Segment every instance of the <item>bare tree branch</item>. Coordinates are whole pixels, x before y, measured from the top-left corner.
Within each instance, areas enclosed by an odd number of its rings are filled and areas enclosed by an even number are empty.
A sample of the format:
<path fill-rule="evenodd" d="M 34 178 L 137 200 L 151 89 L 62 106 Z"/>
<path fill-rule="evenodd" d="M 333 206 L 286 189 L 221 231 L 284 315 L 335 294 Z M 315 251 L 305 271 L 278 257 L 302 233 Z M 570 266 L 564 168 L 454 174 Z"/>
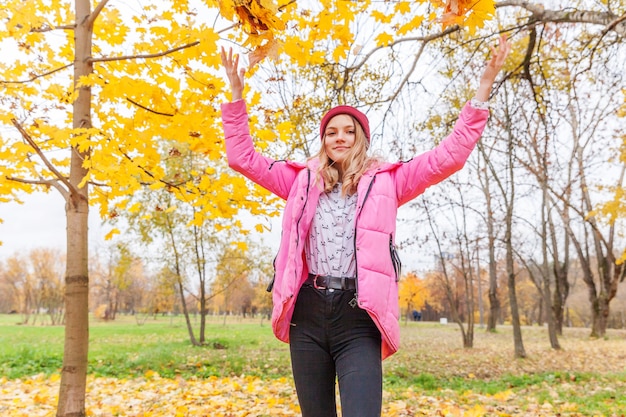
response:
<path fill-rule="evenodd" d="M 24 80 L 10 81 L 12 80 L 0 80 L 0 84 L 23 84 L 31 82 L 39 78 L 45 77 L 52 74 L 70 67 L 73 66 L 73 63 L 66 65 L 47 72 L 41 74 L 33 75 L 30 79 Z"/>
<path fill-rule="evenodd" d="M 350 81 L 350 76 L 358 72 L 376 52 L 385 49 L 390 49 L 397 45 L 408 42 L 421 42 L 419 50 L 413 57 L 411 66 L 404 77 L 389 97 L 385 98 L 383 101 L 388 102 L 392 102 L 396 100 L 403 88 L 408 82 L 411 76 L 414 72 L 421 57 L 428 43 L 460 30 L 459 26 L 455 25 L 447 28 L 443 31 L 426 36 L 412 37 L 402 38 L 383 46 L 378 46 L 369 51 L 359 62 L 351 66 L 345 68 L 344 72 L 343 83 L 336 88 L 341 91 Z"/>
<path fill-rule="evenodd" d="M 146 59 L 159 57 L 167 55 L 177 51 L 195 46 L 199 44 L 199 40 L 170 50 L 152 54 L 123 56 L 117 57 L 110 57 L 94 58 L 90 59 L 90 62 L 104 62 L 125 60 L 134 59 Z M 30 79 L 13 81 L 11 80 L 0 80 L 0 84 L 23 84 L 31 82 L 37 79 L 51 75 L 57 72 L 73 66 L 73 63 L 66 65 L 44 73 L 32 76 Z"/>
<path fill-rule="evenodd" d="M 607 26 L 595 40 L 595 45 L 592 47 L 590 47 L 591 53 L 589 57 L 589 63 L 587 67 L 576 74 L 575 77 L 591 69 L 594 59 L 595 54 L 600 45 L 600 43 L 604 37 L 616 27 L 620 24 L 624 25 L 626 20 L 626 14 L 625 14 Z M 589 39 L 586 45 L 590 45 L 594 40 L 593 38 Z"/>
<path fill-rule="evenodd" d="M 108 2 L 108 0 L 101 0 L 90 15 L 88 19 L 88 25 L 93 25 L 96 19 L 104 8 Z"/>
<path fill-rule="evenodd" d="M 54 30 L 74 30 L 76 26 L 72 25 L 64 25 L 60 26 L 55 26 L 53 27 L 47 26 L 36 28 L 31 28 L 30 32 L 37 33 L 41 33 L 50 32 Z"/>
<path fill-rule="evenodd" d="M 45 179 L 37 180 L 31 180 L 13 177 L 5 177 L 7 180 L 24 184 L 43 186 L 52 187 L 60 192 L 64 199 L 68 198 L 69 194 L 59 183 L 58 181 L 54 180 L 43 180 Z"/>
<path fill-rule="evenodd" d="M 173 117 L 174 115 L 175 114 L 166 113 L 153 110 L 147 107 L 142 105 L 131 99 L 127 97 L 128 98 L 125 99 L 134 105 L 154 114 L 164 116 Z"/>
<path fill-rule="evenodd" d="M 151 172 L 146 168 L 142 165 L 136 164 L 136 166 L 144 172 L 144 173 L 157 182 L 162 183 L 169 187 L 179 189 L 185 182 L 177 183 L 169 182 L 163 179 L 157 179 L 152 172 Z M 130 162 L 135 163 L 133 159 L 128 153 L 121 149 L 119 149 L 120 153 Z M 140 182 L 144 185 L 149 185 L 149 183 Z"/>
<path fill-rule="evenodd" d="M 97 62 L 106 62 L 126 60 L 141 59 L 148 59 L 162 57 L 178 51 L 184 49 L 196 46 L 196 45 L 200 44 L 200 41 L 196 41 L 191 43 L 180 46 L 172 49 L 157 53 L 152 54 L 138 55 L 133 55 L 114 57 L 110 57 L 92 58 L 88 61 L 92 63 Z"/>
<path fill-rule="evenodd" d="M 605 12 L 586 10 L 580 10 L 572 8 L 559 10 L 546 10 L 542 4 L 537 4 L 521 0 L 504 0 L 496 3 L 496 8 L 509 7 L 517 7 L 522 8 L 530 12 L 534 21 L 561 23 L 585 23 L 606 26 L 608 30 L 612 30 L 622 36 L 626 34 L 626 15 L 619 16 L 611 12 Z"/>
<path fill-rule="evenodd" d="M 19 122 L 15 119 L 11 119 L 12 123 L 18 130 L 26 142 L 30 145 L 37 154 L 42 161 L 51 172 L 57 177 L 58 181 L 54 181 L 56 184 L 55 188 L 59 189 L 64 197 L 67 198 L 68 194 L 67 190 L 63 189 L 58 183 L 60 180 L 67 188 L 73 192 L 78 193 L 78 191 L 69 181 L 66 177 L 61 174 L 47 158 L 39 147 L 28 133 Z"/>
<path fill-rule="evenodd" d="M 350 70 L 355 70 L 363 66 L 371 57 L 374 53 L 382 49 L 391 48 L 396 45 L 407 42 L 422 42 L 425 44 L 432 41 L 446 36 L 452 33 L 456 32 L 460 30 L 459 26 L 455 25 L 448 28 L 444 31 L 427 36 L 419 37 L 410 37 L 398 39 L 391 43 L 387 45 L 374 48 L 366 54 L 360 62 L 347 69 Z"/>

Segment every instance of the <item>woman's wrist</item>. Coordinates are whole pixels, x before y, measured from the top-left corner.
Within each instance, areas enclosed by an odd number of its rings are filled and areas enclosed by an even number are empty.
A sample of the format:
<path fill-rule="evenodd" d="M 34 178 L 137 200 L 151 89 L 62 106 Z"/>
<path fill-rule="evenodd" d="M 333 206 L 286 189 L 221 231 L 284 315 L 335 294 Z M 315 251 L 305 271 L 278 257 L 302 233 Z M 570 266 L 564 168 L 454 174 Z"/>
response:
<path fill-rule="evenodd" d="M 483 102 L 487 102 L 489 99 L 490 94 L 490 90 L 486 90 L 480 89 L 476 91 L 475 96 L 474 96 L 476 100 Z"/>
<path fill-rule="evenodd" d="M 481 100 L 476 97 L 475 97 L 470 100 L 470 106 L 476 109 L 485 110 L 489 110 L 490 106 L 490 104 L 488 100 Z"/>
<path fill-rule="evenodd" d="M 233 91 L 231 97 L 231 101 L 234 102 L 242 99 L 243 97 L 243 96 L 241 91 Z"/>

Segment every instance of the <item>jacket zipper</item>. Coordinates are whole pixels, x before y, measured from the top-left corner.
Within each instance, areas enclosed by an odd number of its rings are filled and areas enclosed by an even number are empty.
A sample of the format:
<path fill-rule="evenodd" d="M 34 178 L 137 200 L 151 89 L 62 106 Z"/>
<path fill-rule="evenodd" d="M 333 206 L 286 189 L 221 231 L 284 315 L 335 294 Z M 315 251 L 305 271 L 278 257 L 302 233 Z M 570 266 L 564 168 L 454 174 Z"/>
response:
<path fill-rule="evenodd" d="M 393 235 L 391 232 L 389 242 L 390 254 L 393 267 L 394 271 L 396 275 L 396 282 L 400 281 L 402 265 L 399 255 L 395 246 L 393 242 Z"/>
<path fill-rule="evenodd" d="M 299 217 L 296 223 L 296 248 L 298 247 L 300 239 L 299 228 L 299 224 L 304 215 L 304 212 L 308 201 L 310 189 L 311 170 L 307 167 L 307 179 L 306 198 L 303 204 L 301 212 Z M 298 279 L 297 272 L 297 271 L 293 270 L 296 275 L 294 278 L 296 282 L 296 284 Z"/>
<path fill-rule="evenodd" d="M 355 266 L 357 274 L 355 285 L 355 295 L 353 300 L 351 300 L 350 305 L 354 308 L 358 303 L 358 293 L 359 289 L 358 272 L 358 266 L 357 245 L 356 241 L 357 239 L 358 219 L 367 199 L 372 188 L 376 178 L 376 174 L 374 174 L 370 182 L 362 203 L 358 213 L 356 213 L 355 223 L 354 228 L 354 237 L 355 261 Z"/>
<path fill-rule="evenodd" d="M 303 205 L 302 210 L 298 219 L 296 223 L 296 247 L 298 246 L 300 238 L 299 233 L 299 224 L 304 214 L 304 210 L 305 210 L 309 195 L 310 185 L 310 179 L 311 171 L 307 167 L 307 182 L 306 199 Z M 266 289 L 267 292 L 272 292 L 275 281 L 276 275 L 276 265 L 275 265 L 278 254 L 274 258 L 273 263 L 274 275 L 267 288 Z M 294 277 L 297 282 L 297 275 Z"/>

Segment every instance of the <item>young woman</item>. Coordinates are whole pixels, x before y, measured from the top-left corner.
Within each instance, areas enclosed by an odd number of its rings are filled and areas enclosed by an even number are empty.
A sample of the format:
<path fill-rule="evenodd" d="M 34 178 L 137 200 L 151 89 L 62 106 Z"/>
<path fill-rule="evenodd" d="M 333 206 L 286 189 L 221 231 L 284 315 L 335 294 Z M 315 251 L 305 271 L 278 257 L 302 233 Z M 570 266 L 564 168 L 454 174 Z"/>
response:
<path fill-rule="evenodd" d="M 273 160 L 255 151 L 249 129 L 246 106 L 242 98 L 245 70 L 239 68 L 238 56 L 222 49 L 222 59 L 232 90 L 232 102 L 221 105 L 229 166 L 285 200 L 280 247 L 275 262 L 272 325 L 276 338 L 289 343 L 294 380 L 303 417 L 331 417 L 337 415 L 335 400 L 335 381 L 338 380 L 343 417 L 380 417 L 382 405 L 382 360 L 397 351 L 399 342 L 398 283 L 401 266 L 394 247 L 397 208 L 421 194 L 426 188 L 441 181 L 462 168 L 483 131 L 489 115 L 487 103 L 493 83 L 511 47 L 505 37 L 501 37 L 498 48 L 492 48 L 493 56 L 487 64 L 474 98 L 464 106 L 451 134 L 434 149 L 405 162 L 385 163 L 367 156 L 370 140 L 370 127 L 366 115 L 351 106 L 340 106 L 330 109 L 320 122 L 321 147 L 318 154 L 303 163 Z"/>

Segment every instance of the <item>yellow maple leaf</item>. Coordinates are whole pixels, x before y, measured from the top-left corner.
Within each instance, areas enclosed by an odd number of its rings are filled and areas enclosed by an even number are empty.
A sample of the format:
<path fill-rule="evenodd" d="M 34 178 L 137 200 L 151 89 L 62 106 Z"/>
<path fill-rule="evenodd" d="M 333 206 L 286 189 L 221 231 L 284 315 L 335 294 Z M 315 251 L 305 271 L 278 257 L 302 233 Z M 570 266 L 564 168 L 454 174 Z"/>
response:
<path fill-rule="evenodd" d="M 410 21 L 400 27 L 397 31 L 399 35 L 404 35 L 417 28 L 421 25 L 424 19 L 424 16 L 418 15 L 413 17 Z"/>
<path fill-rule="evenodd" d="M 262 60 L 266 57 L 268 57 L 276 61 L 278 60 L 279 51 L 280 47 L 280 42 L 276 39 L 270 34 L 257 42 L 253 42 L 253 44 L 258 45 L 249 55 L 250 67 L 254 67 L 254 65 Z M 252 35 L 249 39 L 253 39 Z"/>
<path fill-rule="evenodd" d="M 494 0 L 446 0 L 445 2 L 441 0 L 431 0 L 431 3 L 437 7 L 443 7 L 443 14 L 435 20 L 441 23 L 444 28 L 453 25 L 459 25 L 467 27 L 471 34 L 475 32 L 476 28 L 484 26 L 484 21 L 492 17 L 495 12 Z"/>
<path fill-rule="evenodd" d="M 338 45 L 333 52 L 333 59 L 336 63 L 342 59 L 346 58 L 349 47 L 348 47 L 344 45 Z"/>
<path fill-rule="evenodd" d="M 377 10 L 374 10 L 371 14 L 375 21 L 382 23 L 390 23 L 393 17 L 393 14 L 389 15 L 387 15 Z"/>
<path fill-rule="evenodd" d="M 410 13 L 411 11 L 411 3 L 407 1 L 401 1 L 397 3 L 396 4 L 394 8 L 394 9 L 396 13 L 405 14 Z"/>
<path fill-rule="evenodd" d="M 493 398 L 499 401 L 501 401 L 503 402 L 508 400 L 513 394 L 512 390 L 507 390 L 505 391 L 498 392 L 494 394 L 493 393 Z"/>
<path fill-rule="evenodd" d="M 116 234 L 120 234 L 120 233 L 119 229 L 114 228 L 105 235 L 104 239 L 107 241 L 112 239 Z"/>
<path fill-rule="evenodd" d="M 176 412 L 175 415 L 177 417 L 184 417 L 188 415 L 188 412 L 189 410 L 187 406 L 181 405 L 176 408 Z"/>
<path fill-rule="evenodd" d="M 294 127 L 291 121 L 284 121 L 280 122 L 276 127 L 277 132 L 278 131 L 280 139 L 283 142 L 288 142 L 291 138 L 292 132 L 294 131 Z"/>
<path fill-rule="evenodd" d="M 486 411 L 484 407 L 482 405 L 478 404 L 468 410 L 462 415 L 465 417 L 481 417 L 486 415 Z"/>
<path fill-rule="evenodd" d="M 233 1 L 227 0 L 219 0 L 218 2 L 220 13 L 224 18 L 228 20 L 232 20 L 234 19 L 235 11 L 235 6 Z"/>
<path fill-rule="evenodd" d="M 375 40 L 376 40 L 376 45 L 380 47 L 381 46 L 386 46 L 393 42 L 393 36 L 385 32 L 378 35 Z"/>

